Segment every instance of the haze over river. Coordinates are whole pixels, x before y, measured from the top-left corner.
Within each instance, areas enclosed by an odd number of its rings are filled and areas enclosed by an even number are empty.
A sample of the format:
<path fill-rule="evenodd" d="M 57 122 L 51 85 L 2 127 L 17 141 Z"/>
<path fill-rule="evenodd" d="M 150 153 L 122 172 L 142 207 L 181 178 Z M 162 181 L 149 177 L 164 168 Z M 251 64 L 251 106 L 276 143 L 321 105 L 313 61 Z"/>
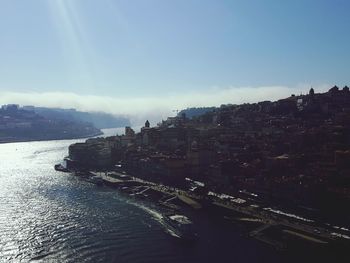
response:
<path fill-rule="evenodd" d="M 56 172 L 53 168 L 54 164 L 59 163 L 67 154 L 69 145 L 80 140 L 64 140 L 0 144 L 0 262 L 127 262 L 280 262 L 281 255 L 269 247 L 245 236 L 239 227 L 211 217 L 204 213 L 192 214 L 191 218 L 194 222 L 199 234 L 198 242 L 190 243 L 170 235 L 156 205 L 134 199 L 109 187 L 97 186 L 72 175 Z"/>

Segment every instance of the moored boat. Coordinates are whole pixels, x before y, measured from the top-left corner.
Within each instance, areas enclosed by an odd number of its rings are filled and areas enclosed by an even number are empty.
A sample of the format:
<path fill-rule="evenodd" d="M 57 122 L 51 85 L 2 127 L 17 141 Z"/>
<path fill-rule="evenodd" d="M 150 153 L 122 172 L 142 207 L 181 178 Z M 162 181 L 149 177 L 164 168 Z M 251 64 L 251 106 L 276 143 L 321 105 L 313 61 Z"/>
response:
<path fill-rule="evenodd" d="M 183 215 L 177 214 L 164 214 L 163 217 L 164 221 L 169 228 L 170 232 L 171 231 L 177 236 L 184 239 L 189 240 L 193 240 L 196 238 L 196 234 L 193 228 L 193 222 L 187 217 Z"/>
<path fill-rule="evenodd" d="M 56 171 L 65 172 L 69 172 L 69 170 L 61 164 L 56 164 L 54 167 L 54 168 Z"/>
<path fill-rule="evenodd" d="M 101 185 L 105 182 L 104 181 L 101 176 L 95 175 L 96 176 L 92 176 L 86 179 L 87 181 L 97 185 Z"/>

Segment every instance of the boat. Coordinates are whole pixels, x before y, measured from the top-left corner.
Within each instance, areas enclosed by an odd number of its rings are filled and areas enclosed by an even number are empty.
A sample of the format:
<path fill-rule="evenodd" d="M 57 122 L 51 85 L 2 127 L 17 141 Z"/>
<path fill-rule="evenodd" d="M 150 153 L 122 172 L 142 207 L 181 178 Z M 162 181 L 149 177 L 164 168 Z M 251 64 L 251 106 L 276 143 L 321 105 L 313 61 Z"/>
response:
<path fill-rule="evenodd" d="M 193 226 L 193 222 L 187 217 L 183 215 L 177 214 L 165 214 L 164 216 L 163 214 L 163 219 L 170 231 L 180 238 L 187 240 L 195 240 L 196 236 L 196 234 L 194 231 Z"/>
<path fill-rule="evenodd" d="M 161 205 L 167 208 L 174 210 L 180 210 L 180 207 L 179 206 L 172 203 L 160 201 L 158 201 L 159 205 Z"/>
<path fill-rule="evenodd" d="M 96 175 L 94 176 L 89 177 L 86 179 L 89 183 L 90 182 L 97 185 L 103 185 L 104 181 L 101 176 Z"/>
<path fill-rule="evenodd" d="M 69 170 L 61 164 L 56 164 L 54 167 L 54 168 L 56 171 L 65 172 L 69 172 Z"/>

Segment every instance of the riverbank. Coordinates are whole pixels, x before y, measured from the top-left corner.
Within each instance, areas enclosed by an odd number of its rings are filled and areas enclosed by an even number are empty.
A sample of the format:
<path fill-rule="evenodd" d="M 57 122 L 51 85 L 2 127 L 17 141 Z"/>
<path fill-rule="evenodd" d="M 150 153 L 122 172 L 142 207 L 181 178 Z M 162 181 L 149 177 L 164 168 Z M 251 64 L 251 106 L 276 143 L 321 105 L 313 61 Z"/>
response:
<path fill-rule="evenodd" d="M 330 226 L 328 229 L 324 227 L 318 222 L 313 221 L 298 215 L 294 215 L 270 208 L 266 205 L 258 204 L 251 201 L 243 199 L 211 192 L 206 195 L 196 195 L 190 191 L 152 182 L 127 174 L 115 171 L 107 172 L 88 172 L 89 176 L 100 177 L 105 185 L 115 188 L 131 197 L 147 200 L 170 210 L 179 211 L 183 211 L 190 208 L 194 211 L 200 210 L 211 215 L 227 219 L 232 223 L 241 225 L 246 228 L 246 235 L 271 246 L 278 250 L 287 250 L 297 244 L 303 244 L 303 246 L 319 247 L 332 246 L 335 244 L 345 244 L 348 248 L 349 244 L 348 236 L 335 232 Z"/>
<path fill-rule="evenodd" d="M 53 169 L 54 165 L 67 155 L 67 147 L 76 140 L 29 142 L 0 145 L 0 154 L 2 162 L 0 169 L 0 184 L 3 188 L 0 192 L 0 227 L 2 231 L 0 237 L 0 260 L 12 262 L 22 261 L 63 262 L 127 262 L 144 263 L 146 259 L 151 262 L 187 263 L 194 262 L 244 262 L 255 263 L 268 262 L 272 263 L 287 262 L 327 262 L 318 253 L 301 253 L 293 251 L 292 257 L 285 256 L 285 252 L 280 252 L 271 247 L 246 236 L 247 231 L 239 223 L 234 224 L 211 212 L 206 212 L 207 208 L 196 210 L 182 203 L 180 213 L 188 216 L 194 224 L 195 229 L 199 235 L 197 240 L 192 244 L 172 236 L 161 217 L 162 213 L 168 209 L 154 201 L 137 197 L 112 187 L 94 185 L 83 178 L 57 172 Z M 341 262 L 338 255 L 337 262 Z"/>
<path fill-rule="evenodd" d="M 13 143 L 27 142 L 46 141 L 68 140 L 85 139 L 91 138 L 93 137 L 100 136 L 104 134 L 104 132 L 100 131 L 98 132 L 86 135 L 76 136 L 59 137 L 45 138 L 0 138 L 0 144 Z"/>

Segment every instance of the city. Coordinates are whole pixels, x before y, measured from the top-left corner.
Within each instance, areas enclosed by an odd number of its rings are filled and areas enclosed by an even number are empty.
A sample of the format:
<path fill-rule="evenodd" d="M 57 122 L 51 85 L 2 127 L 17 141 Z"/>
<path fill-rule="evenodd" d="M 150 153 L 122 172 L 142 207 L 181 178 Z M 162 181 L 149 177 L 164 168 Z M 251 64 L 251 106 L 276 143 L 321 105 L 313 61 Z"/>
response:
<path fill-rule="evenodd" d="M 0 263 L 34 262 L 43 263 L 99 262 L 124 263 L 232 263 L 310 263 L 349 262 L 350 236 L 350 51 L 350 0 L 249 0 L 39 0 L 33 1 L 3 0 L 0 6 Z"/>
<path fill-rule="evenodd" d="M 196 203 L 210 204 L 251 217 L 252 221 L 260 220 L 265 227 L 261 232 L 269 226 L 283 226 L 281 231 L 287 231 L 302 239 L 311 240 L 317 243 L 327 243 L 331 240 L 350 239 L 348 226 L 335 227 L 348 222 L 338 219 L 349 217 L 348 211 L 344 209 L 350 198 L 349 164 L 350 158 L 349 146 L 350 142 L 349 131 L 350 92 L 348 86 L 341 89 L 335 86 L 325 93 L 317 93 L 311 88 L 308 95 L 292 96 L 275 102 L 265 101 L 254 104 L 232 105 L 224 105 L 210 112 L 188 119 L 185 111 L 160 123 L 152 128 L 147 120 L 139 133 L 129 127 L 125 127 L 125 134 L 104 138 L 89 139 L 84 143 L 73 144 L 69 148 L 69 156 L 65 159 L 68 170 L 74 172 L 92 172 L 96 175 L 105 173 L 104 181 L 113 185 L 113 172 L 120 179 L 121 172 L 144 180 L 135 185 L 152 186 L 139 192 L 161 191 L 154 184 L 180 189 L 164 191 L 168 197 L 179 197 L 179 191 L 192 201 L 184 202 L 196 208 Z M 278 247 L 283 246 L 279 241 L 263 240 Z M 290 214 L 267 206 L 279 207 L 295 213 Z M 135 184 L 134 180 L 127 180 L 121 186 Z M 252 235 L 263 239 L 258 231 Z M 165 196 L 161 195 L 157 200 L 161 200 Z M 112 172 L 108 177 L 108 171 Z"/>

